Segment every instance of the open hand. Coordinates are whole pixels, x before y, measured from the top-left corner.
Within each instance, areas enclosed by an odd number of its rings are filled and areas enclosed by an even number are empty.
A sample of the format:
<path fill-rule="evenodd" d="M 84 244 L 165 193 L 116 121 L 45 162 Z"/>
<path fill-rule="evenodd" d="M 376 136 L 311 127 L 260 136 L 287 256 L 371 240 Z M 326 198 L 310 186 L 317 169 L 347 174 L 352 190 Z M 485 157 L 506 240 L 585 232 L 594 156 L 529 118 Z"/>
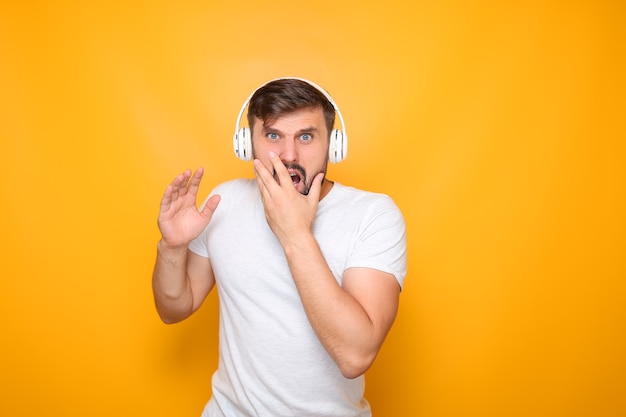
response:
<path fill-rule="evenodd" d="M 200 168 L 192 174 L 191 170 L 187 170 L 178 176 L 168 185 L 161 201 L 158 223 L 162 236 L 163 243 L 171 247 L 186 246 L 201 233 L 210 221 L 220 199 L 219 195 L 212 196 L 201 210 L 197 210 L 197 194 L 204 170 Z"/>

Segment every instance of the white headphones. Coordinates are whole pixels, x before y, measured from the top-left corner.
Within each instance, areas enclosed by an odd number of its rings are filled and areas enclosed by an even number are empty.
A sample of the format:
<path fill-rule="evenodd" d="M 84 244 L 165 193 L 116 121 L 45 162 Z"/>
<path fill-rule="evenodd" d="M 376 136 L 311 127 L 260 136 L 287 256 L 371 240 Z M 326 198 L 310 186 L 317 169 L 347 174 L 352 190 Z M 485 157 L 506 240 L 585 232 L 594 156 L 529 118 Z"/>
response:
<path fill-rule="evenodd" d="M 252 135 L 249 127 L 240 127 L 242 116 L 252 97 L 259 89 L 274 81 L 288 79 L 299 80 L 304 82 L 315 88 L 326 97 L 333 107 L 341 123 L 341 130 L 337 129 L 333 129 L 330 134 L 329 153 L 329 161 L 332 163 L 337 163 L 345 159 L 347 155 L 347 138 L 344 120 L 338 107 L 328 93 L 322 88 L 316 84 L 305 79 L 294 77 L 283 77 L 268 81 L 252 92 L 242 106 L 237 118 L 233 141 L 234 151 L 237 156 L 244 161 L 248 161 L 252 159 Z"/>

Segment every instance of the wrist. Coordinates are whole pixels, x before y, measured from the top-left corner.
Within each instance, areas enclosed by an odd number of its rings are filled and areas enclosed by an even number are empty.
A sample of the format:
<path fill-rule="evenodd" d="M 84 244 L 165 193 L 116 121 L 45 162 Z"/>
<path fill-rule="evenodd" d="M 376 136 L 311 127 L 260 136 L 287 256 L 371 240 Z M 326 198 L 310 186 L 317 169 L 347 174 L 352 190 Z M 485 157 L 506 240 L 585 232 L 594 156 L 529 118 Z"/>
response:
<path fill-rule="evenodd" d="M 294 233 L 279 239 L 282 247 L 287 256 L 294 254 L 298 254 L 307 253 L 313 248 L 318 246 L 317 241 L 312 231 L 306 230 L 298 233 Z"/>
<path fill-rule="evenodd" d="M 184 244 L 179 244 L 177 245 L 168 243 L 162 239 L 160 239 L 157 243 L 157 250 L 160 252 L 174 253 L 181 252 L 186 252 L 188 248 L 188 245 Z"/>

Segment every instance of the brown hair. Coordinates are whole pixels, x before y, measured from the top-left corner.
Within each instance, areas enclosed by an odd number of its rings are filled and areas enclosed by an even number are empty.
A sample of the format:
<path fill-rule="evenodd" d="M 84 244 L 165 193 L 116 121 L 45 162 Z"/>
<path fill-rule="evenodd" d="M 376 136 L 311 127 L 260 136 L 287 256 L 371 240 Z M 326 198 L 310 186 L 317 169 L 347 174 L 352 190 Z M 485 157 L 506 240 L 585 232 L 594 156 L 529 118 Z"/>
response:
<path fill-rule="evenodd" d="M 259 88 L 252 96 L 249 103 L 247 117 L 250 128 L 253 127 L 254 119 L 257 118 L 261 120 L 265 123 L 271 123 L 282 115 L 303 109 L 321 107 L 324 113 L 327 128 L 329 136 L 333 128 L 335 119 L 335 109 L 332 103 L 328 99 L 325 94 L 312 85 L 303 80 L 286 78 L 272 81 Z"/>

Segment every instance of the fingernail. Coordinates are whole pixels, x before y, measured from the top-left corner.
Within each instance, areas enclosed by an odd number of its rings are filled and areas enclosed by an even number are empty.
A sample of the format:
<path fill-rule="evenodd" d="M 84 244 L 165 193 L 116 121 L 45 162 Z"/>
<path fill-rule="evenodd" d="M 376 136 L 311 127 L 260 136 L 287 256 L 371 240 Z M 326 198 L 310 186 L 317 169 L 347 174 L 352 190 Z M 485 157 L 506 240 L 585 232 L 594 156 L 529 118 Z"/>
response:
<path fill-rule="evenodd" d="M 272 158 L 276 157 L 276 155 L 274 151 L 269 151 L 269 157 Z"/>

